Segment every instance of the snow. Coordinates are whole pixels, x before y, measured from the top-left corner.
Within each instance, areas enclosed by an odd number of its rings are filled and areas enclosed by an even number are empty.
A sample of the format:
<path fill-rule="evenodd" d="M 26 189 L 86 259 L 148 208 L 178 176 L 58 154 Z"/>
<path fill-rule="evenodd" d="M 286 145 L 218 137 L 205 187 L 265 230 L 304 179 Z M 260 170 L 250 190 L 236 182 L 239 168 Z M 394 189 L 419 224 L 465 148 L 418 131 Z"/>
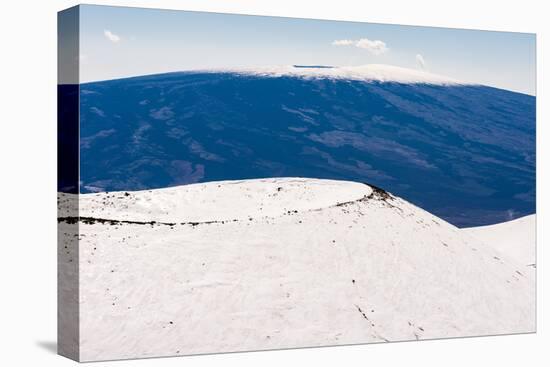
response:
<path fill-rule="evenodd" d="M 516 262 L 522 266 L 527 266 L 533 268 L 536 266 L 536 215 L 534 214 L 510 221 L 493 225 L 467 228 L 461 230 L 476 238 L 500 252 L 503 256 L 512 261 Z"/>
<path fill-rule="evenodd" d="M 323 78 L 352 80 L 382 82 L 392 82 L 418 84 L 451 85 L 466 85 L 467 83 L 448 77 L 435 74 L 424 71 L 382 64 L 369 64 L 358 66 L 322 67 L 297 67 L 293 65 L 272 66 L 241 68 L 230 68 L 211 70 L 206 70 L 206 72 L 228 72 L 246 75 L 251 75 L 273 77 L 289 76 L 307 78 Z"/>
<path fill-rule="evenodd" d="M 220 181 L 180 186 L 176 189 L 172 188 L 132 192 L 131 198 L 125 196 L 113 205 L 103 205 L 105 198 L 120 196 L 120 193 L 102 193 L 80 195 L 80 215 L 86 217 L 100 216 L 106 218 L 122 220 L 154 221 L 169 222 L 218 221 L 232 219 L 246 219 L 250 217 L 267 216 L 277 217 L 285 214 L 289 209 L 306 211 L 340 202 L 359 199 L 371 192 L 370 188 L 360 183 L 329 180 L 316 180 L 308 183 L 308 190 L 304 190 L 304 178 L 292 178 L 283 180 L 262 179 L 238 181 Z M 284 183 L 284 190 L 277 191 Z"/>
<path fill-rule="evenodd" d="M 523 275 L 519 265 L 499 256 L 499 252 L 474 237 L 402 199 L 361 183 L 297 178 L 280 178 L 241 181 L 212 182 L 150 191 L 101 193 L 80 195 L 80 225 L 79 242 L 68 240 L 72 228 L 69 219 L 60 219 L 60 237 L 69 248 L 60 247 L 59 257 L 62 280 L 69 275 L 63 273 L 64 263 L 79 260 L 80 347 L 79 360 L 84 361 L 349 344 L 531 332 L 535 330 L 535 279 Z M 60 194 L 60 216 L 71 214 L 63 210 L 72 195 Z"/>

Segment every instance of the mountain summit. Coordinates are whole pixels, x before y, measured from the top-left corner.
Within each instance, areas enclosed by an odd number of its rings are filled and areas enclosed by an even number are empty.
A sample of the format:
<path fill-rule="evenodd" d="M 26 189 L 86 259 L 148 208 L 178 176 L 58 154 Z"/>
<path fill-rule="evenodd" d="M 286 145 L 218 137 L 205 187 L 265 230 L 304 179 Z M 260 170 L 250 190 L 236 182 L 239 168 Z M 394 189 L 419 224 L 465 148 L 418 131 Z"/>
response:
<path fill-rule="evenodd" d="M 524 265 L 504 258 L 498 250 L 404 200 L 374 186 L 353 182 L 291 178 L 214 182 L 135 192 L 117 192 L 80 195 L 80 218 L 66 217 L 63 210 L 71 198 L 60 194 L 60 251 L 61 275 L 78 256 L 80 275 L 80 357 L 82 361 L 187 354 L 257 350 L 532 332 L 535 328 L 535 297 L 534 274 Z M 79 221 L 79 242 L 73 240 L 72 223 Z M 59 287 L 70 294 L 69 285 L 62 282 Z M 62 321 L 71 316 L 62 314 Z"/>
<path fill-rule="evenodd" d="M 340 67 L 325 65 L 298 65 L 236 68 L 205 70 L 201 72 L 209 72 L 216 73 L 225 72 L 245 75 L 268 76 L 278 77 L 289 76 L 308 78 L 322 78 L 366 81 L 408 83 L 444 85 L 467 85 L 473 83 L 464 83 L 452 78 L 438 75 L 423 71 L 389 65 L 379 64 L 369 64 L 360 66 L 340 66 Z"/>

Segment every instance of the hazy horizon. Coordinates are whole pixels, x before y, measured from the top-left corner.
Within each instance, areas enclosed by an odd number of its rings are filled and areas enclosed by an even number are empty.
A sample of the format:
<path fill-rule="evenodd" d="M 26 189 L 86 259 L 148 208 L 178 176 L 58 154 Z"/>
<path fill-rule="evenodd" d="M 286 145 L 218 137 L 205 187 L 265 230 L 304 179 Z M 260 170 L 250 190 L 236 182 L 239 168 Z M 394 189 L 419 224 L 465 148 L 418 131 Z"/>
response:
<path fill-rule="evenodd" d="M 532 95 L 536 94 L 536 38 L 534 34 L 456 29 L 307 19 L 187 11 L 87 5 L 80 5 L 80 83 L 180 71 L 301 64 L 308 65 L 355 66 L 370 64 L 383 64 L 425 71 L 471 83 L 485 85 Z"/>

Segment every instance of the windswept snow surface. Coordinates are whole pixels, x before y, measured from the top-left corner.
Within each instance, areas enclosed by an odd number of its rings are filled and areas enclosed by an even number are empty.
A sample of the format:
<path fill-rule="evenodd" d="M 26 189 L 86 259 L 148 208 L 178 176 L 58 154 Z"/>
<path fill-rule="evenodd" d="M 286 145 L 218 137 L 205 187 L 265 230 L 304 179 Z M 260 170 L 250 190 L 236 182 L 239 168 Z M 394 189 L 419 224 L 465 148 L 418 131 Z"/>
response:
<path fill-rule="evenodd" d="M 203 70 L 203 71 L 216 73 L 223 72 L 228 72 L 240 74 L 262 76 L 271 76 L 275 77 L 288 76 L 311 78 L 326 78 L 383 82 L 391 82 L 415 84 L 458 85 L 473 84 L 471 83 L 465 83 L 452 78 L 423 71 L 389 65 L 379 64 L 369 64 L 358 66 L 351 66 L 329 67 L 288 65 L 242 68 L 231 68 L 225 69 Z"/>
<path fill-rule="evenodd" d="M 536 215 L 533 214 L 510 221 L 493 225 L 468 228 L 461 229 L 481 241 L 499 251 L 511 261 L 514 261 L 523 266 L 528 266 L 534 269 L 536 266 Z"/>
<path fill-rule="evenodd" d="M 60 262 L 78 261 L 80 268 L 80 360 L 84 361 L 364 343 L 531 332 L 535 331 L 535 288 L 533 279 L 522 274 L 524 268 L 500 256 L 497 251 L 452 225 L 401 199 L 374 187 L 354 182 L 295 178 L 282 178 L 205 183 L 148 191 L 89 194 L 80 196 L 80 219 L 60 216 L 61 237 L 70 248 L 60 247 Z M 79 220 L 79 258 L 75 259 L 70 223 Z M 60 194 L 61 207 L 70 199 L 70 194 Z"/>

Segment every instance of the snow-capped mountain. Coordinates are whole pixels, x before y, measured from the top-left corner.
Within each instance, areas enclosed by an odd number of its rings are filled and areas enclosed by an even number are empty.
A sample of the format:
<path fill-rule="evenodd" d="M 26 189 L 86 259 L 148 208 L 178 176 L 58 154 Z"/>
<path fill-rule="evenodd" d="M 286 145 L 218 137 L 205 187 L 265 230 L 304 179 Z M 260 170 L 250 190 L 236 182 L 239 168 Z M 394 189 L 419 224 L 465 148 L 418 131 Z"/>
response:
<path fill-rule="evenodd" d="M 460 229 L 400 198 L 373 186 L 354 182 L 296 178 L 278 178 L 194 184 L 155 190 L 79 195 L 80 215 L 74 217 L 73 194 L 60 194 L 60 301 L 66 302 L 65 295 L 78 294 L 79 308 L 66 308 L 79 311 L 79 357 L 81 361 L 330 345 L 530 332 L 535 330 L 535 279 L 524 274 L 524 267 L 503 257 L 499 251 Z M 76 283 L 66 274 L 76 260 L 80 274 L 77 294 L 71 287 Z M 74 316 L 61 313 L 61 321 Z M 74 226 L 77 222 L 79 227 L 75 242 Z M 61 342 L 71 342 L 71 338 L 61 338 Z M 62 344 L 60 350 L 71 346 Z"/>
<path fill-rule="evenodd" d="M 80 192 L 92 192 L 151 189 L 201 182 L 272 177 L 306 177 L 370 182 L 387 189 L 457 226 L 476 226 L 497 223 L 535 212 L 535 97 L 479 85 L 473 85 L 429 73 L 382 65 L 368 65 L 359 67 L 295 66 L 181 72 L 82 84 L 80 88 Z"/>
<path fill-rule="evenodd" d="M 499 251 L 510 261 L 515 262 L 522 266 L 531 267 L 533 274 L 536 267 L 536 215 L 534 214 L 510 221 L 488 226 L 475 227 L 462 229 L 463 231 L 480 240 Z"/>
<path fill-rule="evenodd" d="M 454 85 L 472 85 L 472 83 L 467 83 L 451 78 L 423 71 L 382 64 L 370 64 L 359 66 L 344 66 L 340 67 L 317 65 L 291 65 L 275 66 L 202 70 L 196 70 L 189 73 L 228 73 L 251 76 L 290 77 L 300 77 L 306 79 L 320 79 L 349 80 L 375 82 L 389 82 L 413 84 Z"/>

